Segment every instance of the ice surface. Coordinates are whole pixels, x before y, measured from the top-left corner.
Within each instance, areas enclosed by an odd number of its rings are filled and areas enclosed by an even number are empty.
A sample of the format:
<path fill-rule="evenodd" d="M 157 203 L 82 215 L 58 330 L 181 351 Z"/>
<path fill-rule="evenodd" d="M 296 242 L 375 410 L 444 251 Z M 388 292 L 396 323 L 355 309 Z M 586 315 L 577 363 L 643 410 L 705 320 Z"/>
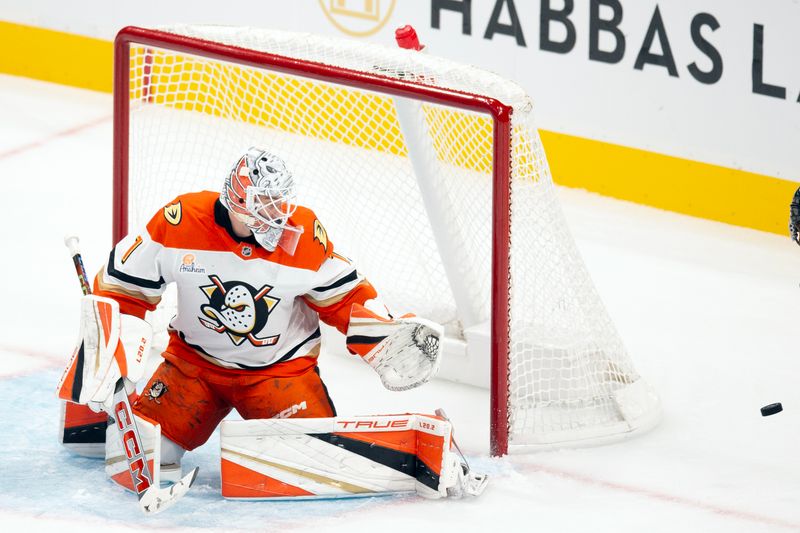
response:
<path fill-rule="evenodd" d="M 663 423 L 649 434 L 611 446 L 496 459 L 488 458 L 488 392 L 439 381 L 407 394 L 385 392 L 373 372 L 358 361 L 322 355 L 322 375 L 340 412 L 346 414 L 446 410 L 455 423 L 457 437 L 475 468 L 490 472 L 490 486 L 479 500 L 428 501 L 411 497 L 284 503 L 247 503 L 222 500 L 219 491 L 217 438 L 186 457 L 186 464 L 202 468 L 194 489 L 171 510 L 146 519 L 131 496 L 112 484 L 103 475 L 102 462 L 75 457 L 57 445 L 57 402 L 53 392 L 77 332 L 79 290 L 62 238 L 68 230 L 80 234 L 87 270 L 93 274 L 105 260 L 110 244 L 111 96 L 0 75 L 0 173 L 5 187 L 0 203 L 4 254 L 0 267 L 6 298 L 0 310 L 0 417 L 5 431 L 0 432 L 0 520 L 4 530 L 125 531 L 147 527 L 161 530 L 374 531 L 536 531 L 545 532 L 800 531 L 800 362 L 795 341 L 800 251 L 788 238 L 673 214 L 573 190 L 559 190 L 569 222 L 596 283 L 640 373 L 661 393 L 665 413 Z M 780 400 L 786 411 L 768 418 L 760 417 L 759 407 Z"/>

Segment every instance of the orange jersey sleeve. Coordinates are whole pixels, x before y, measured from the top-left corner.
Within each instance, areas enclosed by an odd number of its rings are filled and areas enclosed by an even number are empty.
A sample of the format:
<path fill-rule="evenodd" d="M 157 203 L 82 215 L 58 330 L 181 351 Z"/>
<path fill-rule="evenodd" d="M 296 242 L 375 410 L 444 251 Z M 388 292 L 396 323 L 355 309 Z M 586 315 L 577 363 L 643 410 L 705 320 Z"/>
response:
<path fill-rule="evenodd" d="M 129 294 L 125 294 L 115 287 L 101 288 L 105 285 L 102 282 L 102 272 L 95 275 L 93 286 L 93 293 L 99 296 L 107 297 L 117 301 L 120 307 L 120 313 L 132 315 L 145 320 L 146 311 L 152 311 L 156 308 L 157 304 L 144 298 L 140 295 Z"/>
<path fill-rule="evenodd" d="M 350 291 L 342 295 L 340 299 L 325 306 L 313 302 L 310 298 L 306 297 L 306 301 L 310 307 L 316 311 L 323 322 L 337 328 L 341 333 L 346 334 L 349 324 L 351 309 L 354 304 L 359 304 L 363 305 L 366 301 L 377 297 L 377 292 L 368 280 L 363 280 Z"/>

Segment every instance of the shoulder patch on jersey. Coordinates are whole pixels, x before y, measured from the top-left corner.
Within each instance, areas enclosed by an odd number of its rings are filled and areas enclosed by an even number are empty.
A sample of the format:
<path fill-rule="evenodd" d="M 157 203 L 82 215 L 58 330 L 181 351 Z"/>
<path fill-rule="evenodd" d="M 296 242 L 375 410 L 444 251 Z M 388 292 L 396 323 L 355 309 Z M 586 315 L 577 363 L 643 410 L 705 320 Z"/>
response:
<path fill-rule="evenodd" d="M 175 202 L 164 207 L 163 212 L 165 218 L 169 224 L 177 226 L 181 222 L 182 218 L 182 208 L 181 201 Z"/>
<path fill-rule="evenodd" d="M 314 240 L 319 242 L 323 247 L 323 248 L 327 254 L 328 248 L 328 241 L 327 232 L 319 221 L 320 220 L 315 219 L 313 233 L 314 231 Z"/>
<path fill-rule="evenodd" d="M 130 256 L 143 242 L 143 239 L 140 235 L 136 237 L 133 245 L 125 252 L 121 258 L 121 262 L 123 265 L 127 261 Z"/>

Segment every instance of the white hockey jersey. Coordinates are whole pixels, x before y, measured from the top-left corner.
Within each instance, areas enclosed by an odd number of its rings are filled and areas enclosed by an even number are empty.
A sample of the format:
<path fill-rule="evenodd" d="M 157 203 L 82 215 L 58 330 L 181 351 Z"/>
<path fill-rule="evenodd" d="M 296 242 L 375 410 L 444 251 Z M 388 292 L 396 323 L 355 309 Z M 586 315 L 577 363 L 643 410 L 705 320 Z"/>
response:
<path fill-rule="evenodd" d="M 304 229 L 293 256 L 279 247 L 272 253 L 264 249 L 251 237 L 241 238 L 234 235 L 226 208 L 220 203 L 218 193 L 206 191 L 182 195 L 155 214 L 146 227 L 127 236 L 114 247 L 106 264 L 95 280 L 95 292 L 119 300 L 123 312 L 144 316 L 146 310 L 153 310 L 169 283 L 177 283 L 178 311 L 170 323 L 171 342 L 166 352 L 185 358 L 193 353 L 222 367 L 256 371 L 303 357 L 317 358 L 321 340 L 319 323 L 320 319 L 346 332 L 350 306 L 376 296 L 375 291 L 349 260 L 335 253 L 324 228 L 310 209 L 299 206 L 288 223 Z"/>

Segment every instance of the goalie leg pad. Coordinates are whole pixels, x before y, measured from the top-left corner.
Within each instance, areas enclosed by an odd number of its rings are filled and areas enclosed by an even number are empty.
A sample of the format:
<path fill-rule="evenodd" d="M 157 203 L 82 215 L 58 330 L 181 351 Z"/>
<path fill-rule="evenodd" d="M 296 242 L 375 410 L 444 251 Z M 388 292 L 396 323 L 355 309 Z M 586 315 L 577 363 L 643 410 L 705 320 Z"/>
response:
<path fill-rule="evenodd" d="M 67 401 L 60 401 L 60 427 L 59 440 L 62 445 L 75 454 L 87 457 L 103 459 L 105 452 L 105 445 L 106 429 L 108 425 L 108 414 L 104 412 L 97 413 L 86 406 L 80 405 Z"/>
<path fill-rule="evenodd" d="M 223 422 L 221 427 L 222 493 L 224 497 L 238 499 L 282 499 L 372 496 L 380 494 L 417 492 L 428 497 L 446 497 L 457 479 L 457 472 L 448 465 L 452 428 L 449 422 L 438 417 L 423 415 L 393 415 L 372 417 L 301 419 L 267 419 Z"/>

